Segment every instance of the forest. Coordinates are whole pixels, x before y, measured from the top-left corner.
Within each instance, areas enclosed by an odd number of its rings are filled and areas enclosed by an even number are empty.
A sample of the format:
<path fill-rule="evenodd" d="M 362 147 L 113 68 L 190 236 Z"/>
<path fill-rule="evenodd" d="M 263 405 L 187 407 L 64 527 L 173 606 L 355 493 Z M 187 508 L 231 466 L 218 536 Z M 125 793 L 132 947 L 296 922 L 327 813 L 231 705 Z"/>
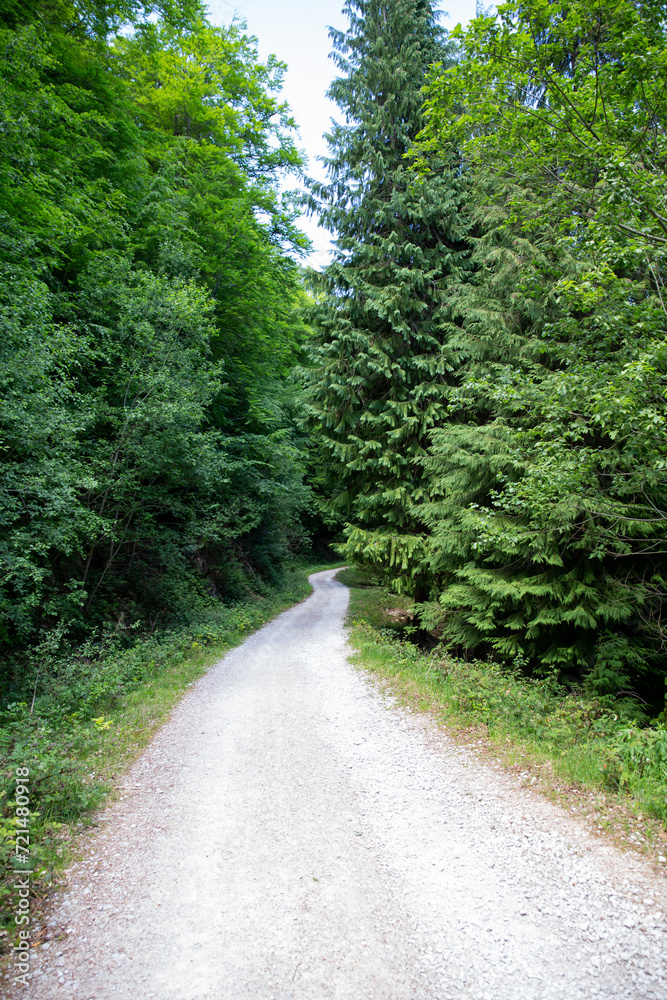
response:
<path fill-rule="evenodd" d="M 263 65 L 240 24 L 215 29 L 195 5 L 37 4 L 16 6 L 5 13 L 2 43 L 2 363 L 2 644 L 6 650 L 30 645 L 59 629 L 63 638 L 83 639 L 109 621 L 153 623 L 186 615 L 198 591 L 234 600 L 245 591 L 248 580 L 273 581 L 287 549 L 304 535 L 299 516 L 307 506 L 302 439 L 294 425 L 294 391 L 287 375 L 299 357 L 306 330 L 298 316 L 298 268 L 289 254 L 304 243 L 294 224 L 295 208 L 278 192 L 278 176 L 301 170 L 289 110 L 276 99 L 284 69 L 276 60 Z"/>
<path fill-rule="evenodd" d="M 273 57 L 262 63 L 241 19 L 216 28 L 198 0 L 2 0 L 0 7 L 0 739 L 11 760 L 39 742 L 59 761 L 78 745 L 74 736 L 144 676 L 133 650 L 215 634 L 222 617 L 279 591 L 294 560 L 319 546 L 413 603 L 411 641 L 530 680 L 548 679 L 564 695 L 575 689 L 654 735 L 657 774 L 667 781 L 666 721 L 667 388 L 667 6 L 650 0 L 510 0 L 449 32 L 430 0 L 348 0 L 348 31 L 330 30 L 336 75 L 329 92 L 341 112 L 328 135 L 327 182 L 309 181 L 290 108 L 279 97 L 285 66 Z M 320 274 L 309 270 L 299 216 L 312 211 L 336 237 L 334 259 Z"/>

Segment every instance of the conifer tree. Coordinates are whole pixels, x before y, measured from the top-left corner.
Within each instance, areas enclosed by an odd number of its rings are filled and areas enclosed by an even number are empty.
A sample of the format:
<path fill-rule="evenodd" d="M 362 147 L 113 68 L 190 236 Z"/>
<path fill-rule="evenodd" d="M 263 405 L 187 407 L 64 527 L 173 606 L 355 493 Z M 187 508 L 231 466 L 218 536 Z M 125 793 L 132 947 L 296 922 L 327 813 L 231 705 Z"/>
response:
<path fill-rule="evenodd" d="M 462 35 L 457 67 L 434 73 L 427 90 L 427 126 L 419 141 L 425 158 L 453 141 L 461 148 L 475 208 L 475 280 L 462 288 L 461 309 L 468 334 L 478 342 L 480 363 L 468 365 L 457 399 L 450 398 L 450 423 L 436 432 L 425 468 L 435 499 L 425 512 L 438 605 L 422 606 L 422 625 L 437 627 L 450 643 L 484 658 L 490 655 L 528 671 L 548 671 L 567 680 L 579 679 L 616 708 L 628 690 L 659 712 L 664 704 L 667 591 L 667 475 L 665 253 L 667 183 L 664 169 L 666 28 L 659 9 L 618 0 L 600 5 L 588 0 L 509 0 L 497 16 L 476 18 Z"/>
<path fill-rule="evenodd" d="M 329 133 L 328 184 L 312 184 L 313 199 L 323 225 L 337 234 L 335 259 L 323 273 L 323 292 L 314 316 L 317 333 L 310 379 L 310 421 L 317 431 L 330 470 L 335 506 L 346 523 L 345 558 L 381 569 L 398 589 L 423 599 L 428 582 L 424 550 L 424 526 L 420 512 L 427 494 L 421 464 L 433 427 L 446 418 L 447 389 L 466 349 L 452 308 L 453 290 L 469 265 L 462 210 L 462 183 L 455 158 L 446 153 L 425 179 L 412 174 L 406 155 L 423 125 L 421 92 L 430 65 L 448 59 L 448 42 L 429 0 L 351 0 L 344 9 L 351 22 L 346 32 L 332 30 L 333 57 L 342 74 L 328 91 L 344 115 Z"/>

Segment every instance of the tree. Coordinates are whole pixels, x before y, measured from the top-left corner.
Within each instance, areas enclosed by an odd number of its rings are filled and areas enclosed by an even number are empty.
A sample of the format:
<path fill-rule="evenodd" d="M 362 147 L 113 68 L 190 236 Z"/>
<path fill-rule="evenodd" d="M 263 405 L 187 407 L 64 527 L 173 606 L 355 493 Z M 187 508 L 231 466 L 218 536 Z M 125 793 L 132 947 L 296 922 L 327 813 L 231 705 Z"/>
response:
<path fill-rule="evenodd" d="M 460 306 L 467 330 L 486 346 L 484 365 L 469 368 L 455 404 L 471 423 L 458 439 L 446 426 L 436 434 L 426 468 L 443 493 L 426 514 L 432 530 L 431 561 L 442 594 L 434 616 L 452 642 L 536 669 L 552 668 L 567 676 L 584 677 L 599 695 L 612 695 L 633 686 L 658 707 L 663 700 L 667 479 L 665 475 L 665 304 L 663 290 L 665 231 L 665 13 L 660 5 L 639 7 L 622 1 L 543 4 L 533 1 L 502 5 L 498 18 L 478 18 L 462 36 L 459 66 L 434 75 L 428 91 L 428 124 L 420 146 L 426 160 L 454 141 L 461 144 L 476 203 L 475 281 L 464 290 Z"/>
<path fill-rule="evenodd" d="M 429 582 L 424 556 L 425 525 L 421 512 L 429 490 L 420 465 L 434 427 L 447 417 L 447 389 L 466 351 L 452 304 L 452 291 L 469 267 L 465 220 L 462 216 L 463 192 L 454 155 L 447 149 L 428 178 L 420 179 L 411 172 L 406 157 L 423 124 L 421 92 L 430 64 L 448 57 L 447 43 L 432 4 L 423 0 L 353 0 L 344 8 L 351 22 L 347 32 L 331 31 L 335 62 L 344 75 L 335 80 L 329 91 L 345 117 L 329 134 L 328 183 L 310 185 L 321 222 L 337 234 L 335 260 L 324 271 L 314 321 L 318 330 L 310 375 L 310 420 L 319 438 L 335 493 L 333 505 L 347 523 L 344 557 L 379 568 L 399 589 L 422 597 Z"/>
<path fill-rule="evenodd" d="M 263 65 L 241 24 L 215 29 L 202 19 L 199 4 L 31 4 L 0 21 L 0 125 L 4 137 L 0 169 L 0 473 L 0 564 L 0 643 L 19 648 L 59 621 L 78 636 L 112 616 L 139 619 L 161 613 L 176 615 L 187 583 L 229 599 L 251 580 L 257 588 L 276 575 L 292 541 L 302 536 L 299 513 L 308 502 L 287 380 L 306 332 L 291 310 L 300 291 L 298 267 L 285 251 L 303 244 L 290 209 L 278 195 L 278 173 L 299 168 L 289 110 L 274 98 L 284 68 L 273 59 Z M 106 32 L 130 21 L 136 30 L 110 41 Z M 171 11 L 171 20 L 149 21 L 154 10 Z"/>

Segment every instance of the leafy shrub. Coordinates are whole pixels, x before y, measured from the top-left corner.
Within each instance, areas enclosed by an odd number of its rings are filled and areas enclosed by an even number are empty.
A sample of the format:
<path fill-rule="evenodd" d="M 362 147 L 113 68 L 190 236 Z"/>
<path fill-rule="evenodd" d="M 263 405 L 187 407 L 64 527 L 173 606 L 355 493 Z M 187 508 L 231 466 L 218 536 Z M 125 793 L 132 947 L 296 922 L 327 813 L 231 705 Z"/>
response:
<path fill-rule="evenodd" d="M 646 811 L 663 819 L 667 819 L 667 726 L 660 724 L 655 728 L 643 729 L 625 728 L 618 731 L 610 748 L 612 766 L 611 773 L 621 788 L 631 792 L 642 804 Z"/>

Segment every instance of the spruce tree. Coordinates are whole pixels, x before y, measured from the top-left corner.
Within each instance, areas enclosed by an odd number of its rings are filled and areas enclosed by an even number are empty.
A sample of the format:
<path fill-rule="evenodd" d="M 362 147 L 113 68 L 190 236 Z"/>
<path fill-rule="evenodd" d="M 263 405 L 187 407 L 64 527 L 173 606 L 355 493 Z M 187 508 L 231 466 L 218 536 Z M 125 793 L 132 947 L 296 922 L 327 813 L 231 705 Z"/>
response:
<path fill-rule="evenodd" d="M 329 133 L 328 183 L 311 185 L 321 223 L 337 234 L 335 258 L 322 275 L 322 293 L 314 316 L 317 331 L 310 374 L 310 418 L 325 454 L 335 495 L 334 505 L 346 523 L 345 558 L 381 569 L 398 589 L 423 600 L 428 584 L 424 547 L 425 527 L 420 513 L 428 492 L 421 465 L 433 428 L 447 417 L 447 389 L 466 349 L 453 309 L 453 291 L 469 264 L 460 173 L 454 157 L 446 153 L 425 179 L 412 172 L 407 157 L 424 121 L 422 88 L 431 64 L 448 59 L 448 45 L 432 3 L 422 0 L 351 0 L 344 9 L 350 21 L 347 32 L 331 30 L 336 65 L 344 74 L 332 83 L 329 94 L 345 116 Z"/>
<path fill-rule="evenodd" d="M 455 140 L 463 153 L 476 219 L 473 253 L 476 278 L 462 289 L 461 308 L 466 329 L 478 344 L 479 363 L 469 365 L 457 399 L 450 398 L 450 423 L 437 431 L 425 466 L 434 499 L 425 512 L 438 604 L 422 609 L 422 625 L 437 627 L 450 643 L 486 659 L 489 655 L 529 671 L 549 671 L 571 682 L 576 678 L 615 707 L 630 690 L 633 704 L 663 709 L 667 610 L 667 402 L 664 391 L 667 362 L 664 285 L 667 187 L 661 149 L 667 112 L 665 86 L 666 27 L 656 9 L 623 2 L 599 5 L 590 0 L 512 0 L 494 17 L 475 19 L 462 37 L 457 67 L 433 75 L 428 90 L 428 125 L 422 136 L 424 157 Z"/>

